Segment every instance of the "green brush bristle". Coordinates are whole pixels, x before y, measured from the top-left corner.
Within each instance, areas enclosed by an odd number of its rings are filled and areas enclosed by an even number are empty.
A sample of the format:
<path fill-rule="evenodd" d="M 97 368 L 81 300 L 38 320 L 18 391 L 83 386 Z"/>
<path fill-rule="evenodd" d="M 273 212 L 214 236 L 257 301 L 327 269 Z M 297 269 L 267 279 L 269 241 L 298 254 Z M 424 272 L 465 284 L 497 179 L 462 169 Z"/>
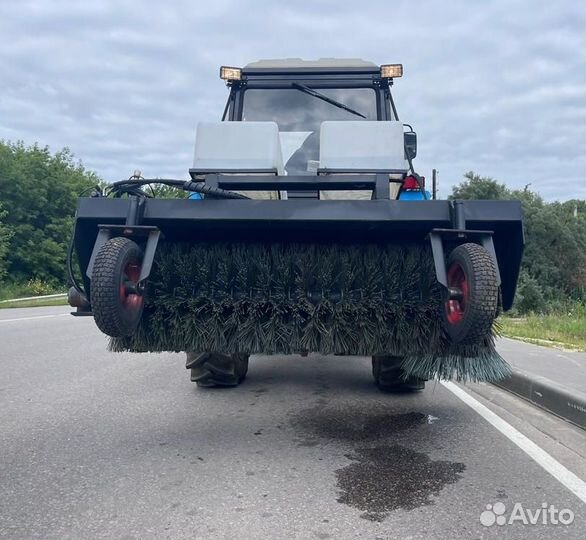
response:
<path fill-rule="evenodd" d="M 486 339 L 484 346 L 463 347 L 456 350 L 437 351 L 433 354 L 404 357 L 402 364 L 403 372 L 405 377 L 414 376 L 425 379 L 454 380 L 461 382 L 474 382 L 497 381 L 511 374 L 511 368 L 496 351 L 491 337 Z"/>
<path fill-rule="evenodd" d="M 305 351 L 327 354 L 368 355 L 383 353 L 404 357 L 404 372 L 421 377 L 466 380 L 493 380 L 508 374 L 508 366 L 495 351 L 492 336 L 487 336 L 484 343 L 473 347 L 452 345 L 443 331 L 441 286 L 436 281 L 432 255 L 429 248 L 418 244 L 402 245 L 247 244 L 163 243 L 159 248 L 149 282 L 141 324 L 132 337 L 111 339 L 110 348 L 115 351 L 197 351 L 246 352 L 252 354 L 288 354 Z"/>

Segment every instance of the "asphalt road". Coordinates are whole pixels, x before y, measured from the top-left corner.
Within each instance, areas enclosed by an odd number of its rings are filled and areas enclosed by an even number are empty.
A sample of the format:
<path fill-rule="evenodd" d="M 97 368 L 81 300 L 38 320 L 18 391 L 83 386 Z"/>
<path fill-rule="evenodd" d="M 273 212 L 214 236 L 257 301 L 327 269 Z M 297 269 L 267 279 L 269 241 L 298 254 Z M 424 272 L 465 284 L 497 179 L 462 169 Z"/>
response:
<path fill-rule="evenodd" d="M 586 393 L 586 352 L 564 351 L 558 349 L 541 347 L 510 339 L 502 339 L 499 343 L 498 348 L 500 353 L 507 358 L 512 366 L 528 373 L 536 373 L 551 380 L 562 384 L 569 389 L 583 393 Z"/>
<path fill-rule="evenodd" d="M 445 385 L 429 383 L 423 393 L 397 396 L 382 394 L 372 384 L 368 359 L 339 357 L 252 357 L 248 381 L 234 390 L 200 390 L 190 383 L 182 354 L 147 355 L 111 354 L 91 319 L 69 317 L 66 308 L 0 310 L 0 539 L 149 539 L 153 538 L 266 539 L 515 538 L 586 538 L 586 505 L 570 490 L 453 393 Z M 569 446 L 525 420 L 531 416 L 554 426 L 562 423 L 491 387 L 483 397 L 470 388 L 470 395 L 490 408 L 584 480 L 586 467 L 580 448 L 586 448 L 586 434 L 569 426 Z M 574 512 L 572 525 L 514 524 L 483 526 L 479 517 L 488 504 L 504 503 L 507 518 L 516 502 L 535 513 L 545 504 Z"/>

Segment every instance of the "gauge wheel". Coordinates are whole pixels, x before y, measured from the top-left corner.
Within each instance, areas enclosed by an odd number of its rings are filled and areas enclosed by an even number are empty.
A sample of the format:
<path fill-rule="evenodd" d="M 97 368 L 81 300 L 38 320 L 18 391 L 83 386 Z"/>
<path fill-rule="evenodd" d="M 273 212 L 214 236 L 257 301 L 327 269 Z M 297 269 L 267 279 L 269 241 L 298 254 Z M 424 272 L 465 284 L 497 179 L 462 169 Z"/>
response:
<path fill-rule="evenodd" d="M 143 257 L 142 249 L 133 241 L 124 237 L 116 237 L 107 241 L 99 250 L 95 260 L 91 279 L 90 296 L 93 315 L 98 328 L 107 335 L 113 337 L 124 337 L 132 335 L 136 331 L 142 315 L 144 299 L 139 282 Z"/>
<path fill-rule="evenodd" d="M 490 335 L 493 323 L 498 313 L 499 301 L 499 287 L 497 283 L 497 270 L 494 260 L 485 248 L 477 244 L 471 243 L 465 243 L 455 248 L 450 254 L 447 264 L 447 290 L 443 308 L 443 315 L 446 331 L 452 342 L 465 345 L 472 345 L 479 344 Z"/>

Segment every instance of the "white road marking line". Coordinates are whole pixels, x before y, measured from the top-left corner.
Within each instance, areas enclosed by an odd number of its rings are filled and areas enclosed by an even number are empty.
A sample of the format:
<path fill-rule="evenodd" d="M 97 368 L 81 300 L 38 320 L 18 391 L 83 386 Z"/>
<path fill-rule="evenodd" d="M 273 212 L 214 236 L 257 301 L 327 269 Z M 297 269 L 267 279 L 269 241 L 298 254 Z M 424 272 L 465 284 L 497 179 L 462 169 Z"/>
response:
<path fill-rule="evenodd" d="M 453 382 L 442 381 L 441 384 L 481 416 L 522 450 L 539 465 L 578 497 L 582 502 L 586 503 L 586 483 L 532 441 Z"/>
<path fill-rule="evenodd" d="M 11 322 L 28 320 L 43 319 L 49 318 L 62 317 L 70 315 L 71 314 L 68 313 L 64 314 L 59 314 L 49 315 L 37 316 L 27 317 L 8 319 L 0 319 L 0 323 L 7 322 Z"/>

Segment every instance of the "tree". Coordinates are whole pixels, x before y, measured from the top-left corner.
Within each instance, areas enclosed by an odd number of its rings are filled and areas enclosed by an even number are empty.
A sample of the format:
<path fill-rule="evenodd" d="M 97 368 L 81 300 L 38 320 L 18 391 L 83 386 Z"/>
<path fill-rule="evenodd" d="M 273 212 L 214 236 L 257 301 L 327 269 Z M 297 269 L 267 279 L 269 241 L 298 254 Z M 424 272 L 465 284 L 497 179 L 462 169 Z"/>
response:
<path fill-rule="evenodd" d="M 165 185 L 161 184 L 153 184 L 143 189 L 148 193 L 151 193 L 154 197 L 168 199 L 187 198 L 189 194 L 187 191 L 170 186 Z"/>
<path fill-rule="evenodd" d="M 486 200 L 505 199 L 510 192 L 504 185 L 489 177 L 482 177 L 469 170 L 464 176 L 467 179 L 452 188 L 452 194 L 448 197 L 451 199 L 467 199 Z"/>
<path fill-rule="evenodd" d="M 77 197 L 82 192 L 99 183 L 99 178 L 93 173 L 86 171 L 81 164 L 76 164 L 70 151 L 65 149 L 53 155 L 48 148 L 35 145 L 27 147 L 21 142 L 13 143 L 0 142 L 0 197 L 6 213 L 5 222 L 12 231 L 5 262 L 10 279 L 14 281 L 24 281 L 35 277 L 51 283 L 62 285 L 65 281 L 65 268 L 66 248 L 71 232 Z"/>
<path fill-rule="evenodd" d="M 12 236 L 12 232 L 10 228 L 3 222 L 7 214 L 6 210 L 3 210 L 2 204 L 0 200 L 0 282 L 2 282 L 6 274 L 7 265 L 8 265 L 7 257 L 9 246 L 9 242 Z"/>

